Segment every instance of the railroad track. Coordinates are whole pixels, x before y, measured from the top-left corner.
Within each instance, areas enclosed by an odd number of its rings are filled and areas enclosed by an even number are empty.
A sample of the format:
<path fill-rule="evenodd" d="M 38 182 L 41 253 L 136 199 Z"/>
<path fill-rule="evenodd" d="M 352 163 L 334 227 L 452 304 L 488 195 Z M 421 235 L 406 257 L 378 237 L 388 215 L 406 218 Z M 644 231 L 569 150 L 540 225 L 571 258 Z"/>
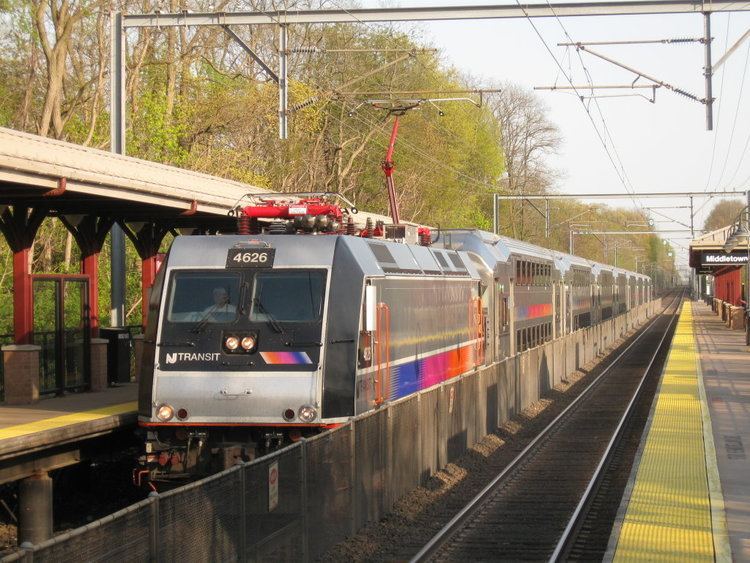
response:
<path fill-rule="evenodd" d="M 630 465 L 622 463 L 627 445 L 639 441 L 628 434 L 634 416 L 644 420 L 657 384 L 683 297 L 681 293 L 676 295 L 656 318 L 603 370 L 601 374 L 474 498 L 464 507 L 412 558 L 411 562 L 454 560 L 562 560 L 566 558 L 590 558 L 595 556 L 587 546 L 590 541 L 605 549 L 610 527 L 601 525 L 601 513 L 614 514 L 612 490 L 621 491 L 615 485 L 627 479 Z M 606 469 L 617 464 L 627 466 L 614 480 Z"/>

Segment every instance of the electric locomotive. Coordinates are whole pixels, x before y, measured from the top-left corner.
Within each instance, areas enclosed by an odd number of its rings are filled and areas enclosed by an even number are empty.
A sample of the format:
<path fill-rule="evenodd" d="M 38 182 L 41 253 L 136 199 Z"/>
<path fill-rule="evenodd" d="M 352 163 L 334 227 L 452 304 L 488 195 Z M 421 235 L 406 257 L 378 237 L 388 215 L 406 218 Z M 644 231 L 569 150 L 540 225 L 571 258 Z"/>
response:
<path fill-rule="evenodd" d="M 433 235 L 424 227 L 371 222 L 355 229 L 352 209 L 344 210 L 317 197 L 297 199 L 289 195 L 262 200 L 239 211 L 239 235 L 176 237 L 152 288 L 139 389 L 139 424 L 145 434 L 145 448 L 135 480 L 172 480 L 208 474 L 339 424 L 391 401 L 462 375 L 641 304 L 648 299 L 649 278 L 515 240 L 476 230 L 448 230 Z"/>
<path fill-rule="evenodd" d="M 137 479 L 175 479 L 212 472 L 340 423 L 380 405 L 473 370 L 485 362 L 483 287 L 479 272 L 466 253 L 377 238 L 332 233 L 318 236 L 248 235 L 176 237 L 153 287 L 140 383 L 139 424 L 145 431 L 145 452 Z"/>

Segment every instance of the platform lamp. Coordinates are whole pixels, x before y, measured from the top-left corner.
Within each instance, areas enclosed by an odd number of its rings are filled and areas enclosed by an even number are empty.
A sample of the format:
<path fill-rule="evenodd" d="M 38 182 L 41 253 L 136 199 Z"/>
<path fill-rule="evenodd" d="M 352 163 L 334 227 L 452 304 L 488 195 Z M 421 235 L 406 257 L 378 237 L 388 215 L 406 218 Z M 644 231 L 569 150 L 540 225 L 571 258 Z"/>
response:
<path fill-rule="evenodd" d="M 745 265 L 746 270 L 745 297 L 745 317 L 746 339 L 746 345 L 750 345 L 750 231 L 748 227 L 750 227 L 750 191 L 747 191 L 748 205 L 743 209 L 735 220 L 730 235 L 727 239 L 724 246 L 724 251 L 730 253 L 737 247 L 745 247 L 747 251 L 747 256 L 748 260 Z"/>

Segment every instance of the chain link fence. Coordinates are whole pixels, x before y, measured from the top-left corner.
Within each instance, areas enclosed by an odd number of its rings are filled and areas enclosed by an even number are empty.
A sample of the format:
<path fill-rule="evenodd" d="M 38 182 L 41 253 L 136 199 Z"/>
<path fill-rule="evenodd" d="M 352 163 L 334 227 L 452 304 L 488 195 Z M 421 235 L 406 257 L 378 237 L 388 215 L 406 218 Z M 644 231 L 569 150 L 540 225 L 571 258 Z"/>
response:
<path fill-rule="evenodd" d="M 338 428 L 202 480 L 162 494 L 153 493 L 148 499 L 90 524 L 8 556 L 3 561 L 49 562 L 72 561 L 106 562 L 115 561 L 310 561 L 370 522 L 377 522 L 391 510 L 395 502 L 496 428 L 595 355 L 604 335 L 614 335 L 619 320 L 612 319 L 597 327 L 582 330 L 476 372 L 445 383 L 356 418 Z M 625 326 L 630 328 L 647 319 L 646 305 L 630 313 Z"/>

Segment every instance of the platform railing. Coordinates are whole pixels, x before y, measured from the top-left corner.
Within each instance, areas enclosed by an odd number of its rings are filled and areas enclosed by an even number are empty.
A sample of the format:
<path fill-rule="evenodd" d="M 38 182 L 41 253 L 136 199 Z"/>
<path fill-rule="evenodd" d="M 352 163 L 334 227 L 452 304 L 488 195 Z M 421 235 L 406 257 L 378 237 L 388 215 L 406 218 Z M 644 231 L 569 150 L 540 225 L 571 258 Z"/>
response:
<path fill-rule="evenodd" d="M 39 391 L 41 395 L 58 393 L 62 391 L 72 391 L 85 389 L 89 384 L 84 363 L 84 352 L 85 340 L 82 335 L 82 329 L 75 328 L 64 331 L 64 349 L 61 355 L 57 353 L 58 340 L 56 331 L 42 331 L 34 332 L 32 339 L 33 343 L 40 346 L 39 369 L 40 384 Z M 62 385 L 57 382 L 57 363 L 61 357 L 64 361 L 62 380 Z"/>
<path fill-rule="evenodd" d="M 171 561 L 220 561 L 313 560 L 370 522 L 376 522 L 390 512 L 398 499 L 421 484 L 448 463 L 457 460 L 468 448 L 524 409 L 568 375 L 604 352 L 604 341 L 610 348 L 619 336 L 646 321 L 656 308 L 650 303 L 593 327 L 585 328 L 469 374 L 459 377 L 355 418 L 340 427 L 210 477 L 161 494 L 152 493 L 149 498 L 123 510 L 35 546 L 27 546 L 2 561 L 134 560 Z"/>

